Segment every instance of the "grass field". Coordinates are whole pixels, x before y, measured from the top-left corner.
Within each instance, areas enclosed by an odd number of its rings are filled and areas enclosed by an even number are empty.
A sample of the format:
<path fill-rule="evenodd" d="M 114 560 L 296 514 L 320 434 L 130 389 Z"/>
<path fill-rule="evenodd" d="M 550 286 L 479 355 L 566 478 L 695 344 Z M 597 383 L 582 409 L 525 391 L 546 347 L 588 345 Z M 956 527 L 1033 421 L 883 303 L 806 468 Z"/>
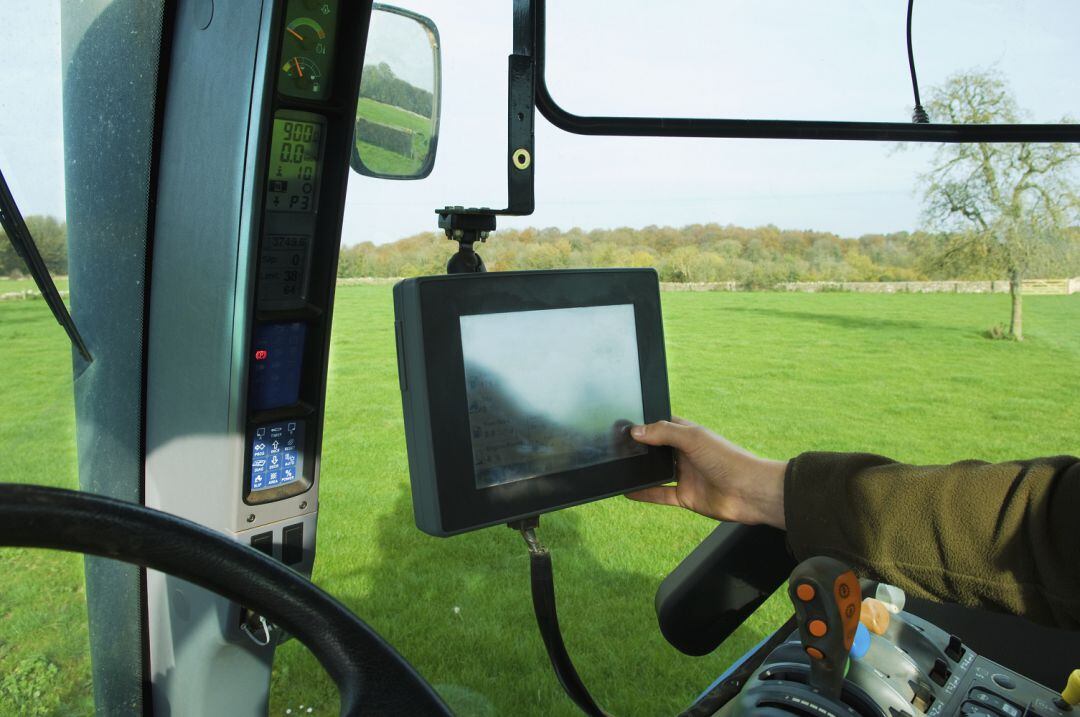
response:
<path fill-rule="evenodd" d="M 808 449 L 869 450 L 920 463 L 975 457 L 993 459 L 1080 452 L 1080 297 L 1028 297 L 1025 326 L 1030 340 L 1022 344 L 984 339 L 981 332 L 1006 317 L 1008 296 L 924 295 L 671 293 L 663 296 L 674 409 L 767 456 L 786 457 Z M 328 392 L 318 555 L 314 579 L 373 625 L 427 676 L 461 714 L 574 715 L 551 674 L 530 611 L 526 554 L 518 536 L 499 528 L 444 540 L 426 537 L 413 528 L 397 385 L 389 287 L 349 286 L 338 290 Z M 554 552 L 562 622 L 569 648 L 586 682 L 612 714 L 669 715 L 681 709 L 734 658 L 787 616 L 789 607 L 776 598 L 713 656 L 695 659 L 682 656 L 664 642 L 655 625 L 652 598 L 661 579 L 711 528 L 710 522 L 676 510 L 642 505 L 618 498 L 546 517 L 541 536 Z M 90 711 L 85 609 L 79 556 L 0 549 L 0 714 L 21 713 L 78 714 Z M 63 333 L 40 301 L 0 303 L 0 392 L 5 410 L 0 425 L 0 480 L 76 486 L 69 352 Z M 270 715 L 312 706 L 314 714 L 336 714 L 337 696 L 305 649 L 292 642 L 278 650 Z"/>
<path fill-rule="evenodd" d="M 33 278 L 29 277 L 14 279 L 4 277 L 0 277 L 0 295 L 12 292 L 19 292 L 29 290 L 37 290 L 37 286 Z M 54 275 L 53 279 L 56 286 L 59 291 L 68 291 L 68 280 L 66 276 L 56 277 Z"/>
<path fill-rule="evenodd" d="M 406 157 L 379 146 L 357 139 L 356 144 L 365 165 L 373 171 L 383 174 L 407 176 L 416 173 L 424 164 L 428 155 L 432 123 L 430 119 L 394 106 L 376 101 L 363 96 L 358 102 L 357 115 L 363 118 L 376 123 L 412 131 L 412 157 Z"/>

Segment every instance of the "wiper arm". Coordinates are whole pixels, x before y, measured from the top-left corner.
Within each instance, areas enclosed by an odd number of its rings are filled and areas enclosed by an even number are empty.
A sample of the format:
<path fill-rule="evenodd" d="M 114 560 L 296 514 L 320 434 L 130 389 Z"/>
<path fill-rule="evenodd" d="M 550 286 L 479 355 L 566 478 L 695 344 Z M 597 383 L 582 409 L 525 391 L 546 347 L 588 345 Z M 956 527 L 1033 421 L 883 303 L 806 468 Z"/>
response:
<path fill-rule="evenodd" d="M 41 294 L 48 304 L 56 320 L 66 331 L 72 344 L 88 363 L 93 359 L 63 301 L 17 206 L 1 170 L 0 172 L 0 224 L 15 250 L 23 260 L 35 281 Z"/>

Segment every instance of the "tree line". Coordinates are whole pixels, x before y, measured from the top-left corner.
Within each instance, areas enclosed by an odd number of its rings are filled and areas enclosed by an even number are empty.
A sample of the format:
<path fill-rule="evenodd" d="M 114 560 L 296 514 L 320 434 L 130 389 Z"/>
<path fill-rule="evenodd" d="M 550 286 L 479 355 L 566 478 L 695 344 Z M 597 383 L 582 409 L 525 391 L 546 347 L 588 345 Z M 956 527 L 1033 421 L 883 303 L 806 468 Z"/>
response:
<path fill-rule="evenodd" d="M 664 282 L 738 282 L 749 289 L 768 288 L 786 281 L 861 281 L 974 280 L 1003 278 L 998 270 L 973 264 L 942 261 L 957 239 L 952 232 L 900 232 L 845 238 L 830 232 L 781 229 L 771 225 L 753 228 L 714 224 L 695 224 L 687 226 L 603 229 L 501 229 L 476 248 L 491 271 L 586 267 L 655 267 Z M 339 276 L 401 277 L 441 273 L 457 246 L 439 233 L 427 232 L 378 246 L 368 242 L 341 248 Z M 1027 276 L 1046 278 L 1080 276 L 1080 227 L 1062 229 L 1062 239 L 1033 261 Z"/>
<path fill-rule="evenodd" d="M 831 232 L 783 229 L 771 226 L 752 228 L 709 224 L 688 226 L 605 229 L 500 229 L 476 247 L 491 271 L 604 267 L 654 267 L 665 282 L 738 282 L 747 288 L 768 288 L 785 281 L 901 281 L 1006 279 L 1001 271 L 971 263 L 944 260 L 958 239 L 953 233 L 909 232 L 866 234 L 850 240 Z M 423 232 L 398 241 L 377 245 L 368 242 L 341 247 L 338 276 L 414 276 L 445 272 L 447 260 L 458 248 L 441 233 Z M 1080 275 L 1080 227 L 1064 229 L 1061 241 L 1050 242 L 1033 262 L 1027 273 L 1028 278 L 1057 279 Z M 25 221 L 53 275 L 67 274 L 67 225 L 51 216 L 28 216 Z M 26 275 L 26 266 L 0 231 L 0 276 Z"/>
<path fill-rule="evenodd" d="M 753 228 L 714 224 L 694 224 L 689 226 L 601 229 L 501 229 L 476 248 L 491 271 L 601 267 L 655 267 L 664 282 L 738 282 L 749 289 L 767 288 L 786 281 L 889 281 L 1002 279 L 1000 271 L 975 264 L 944 261 L 958 238 L 952 233 L 900 232 L 845 238 L 833 233 L 805 230 L 784 230 L 771 225 Z M 402 277 L 441 273 L 457 246 L 440 233 L 426 232 L 379 246 L 368 242 L 341 248 L 338 274 L 343 277 Z M 1080 227 L 1071 227 L 1033 262 L 1026 276 L 1034 278 L 1061 278 L 1080 275 Z M 66 224 L 51 216 L 27 216 L 26 222 L 53 276 L 67 274 Z M 0 231 L 0 276 L 21 276 L 27 273 L 23 262 Z"/>
<path fill-rule="evenodd" d="M 396 76 L 389 65 L 384 63 L 364 65 L 360 95 L 382 103 L 392 105 L 429 118 L 434 114 L 434 97 L 432 92 L 419 88 Z"/>
<path fill-rule="evenodd" d="M 66 224 L 53 216 L 31 215 L 24 218 L 27 227 L 46 265 L 54 276 L 66 275 L 68 271 Z M 28 274 L 24 261 L 16 252 L 4 232 L 0 229 L 0 277 L 18 277 Z"/>

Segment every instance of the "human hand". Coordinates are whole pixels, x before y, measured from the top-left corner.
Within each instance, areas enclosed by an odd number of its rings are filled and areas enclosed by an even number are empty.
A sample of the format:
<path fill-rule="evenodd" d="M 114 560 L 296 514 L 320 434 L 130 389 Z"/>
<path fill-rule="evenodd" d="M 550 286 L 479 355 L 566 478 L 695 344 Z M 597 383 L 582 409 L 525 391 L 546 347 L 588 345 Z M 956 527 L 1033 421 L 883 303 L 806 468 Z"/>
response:
<path fill-rule="evenodd" d="M 643 426 L 632 426 L 631 436 L 640 443 L 656 446 L 665 445 L 676 449 L 676 485 L 655 486 L 630 493 L 626 496 L 635 500 L 682 507 L 714 519 L 751 524 L 767 524 L 781 529 L 785 528 L 783 493 L 787 462 L 762 459 L 704 428 L 683 419 L 673 417 L 672 421 L 661 421 Z"/>

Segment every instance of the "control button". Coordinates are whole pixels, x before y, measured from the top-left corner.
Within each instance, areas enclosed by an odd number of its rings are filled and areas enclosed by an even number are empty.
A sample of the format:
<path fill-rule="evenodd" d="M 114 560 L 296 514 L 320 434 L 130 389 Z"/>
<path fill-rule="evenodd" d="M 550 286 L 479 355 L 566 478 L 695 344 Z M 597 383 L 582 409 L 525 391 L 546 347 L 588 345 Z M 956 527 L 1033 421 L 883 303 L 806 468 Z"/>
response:
<path fill-rule="evenodd" d="M 282 534 L 282 562 L 288 565 L 295 565 L 303 561 L 303 523 L 298 523 L 284 528 Z"/>
<path fill-rule="evenodd" d="M 825 655 L 818 648 L 811 646 L 807 646 L 805 649 L 807 654 L 812 658 L 820 660 L 824 659 Z"/>
<path fill-rule="evenodd" d="M 879 582 L 874 597 L 886 605 L 890 612 L 896 614 L 902 611 L 906 603 L 906 594 L 901 588 Z"/>
<path fill-rule="evenodd" d="M 817 619 L 809 621 L 808 630 L 813 637 L 822 637 L 827 633 L 828 629 L 826 623 L 822 620 Z"/>
<path fill-rule="evenodd" d="M 945 661 L 940 658 L 936 658 L 934 665 L 929 674 L 931 680 L 940 686 L 944 686 L 951 674 Z"/>
<path fill-rule="evenodd" d="M 1070 705 L 1075 705 L 1080 703 L 1080 670 L 1073 670 L 1067 679 L 1066 687 L 1062 690 L 1061 696 L 1064 702 Z"/>
<path fill-rule="evenodd" d="M 945 649 L 945 653 L 953 662 L 959 662 L 966 652 L 959 637 L 955 635 L 950 635 L 948 644 Z"/>
<path fill-rule="evenodd" d="M 991 678 L 992 680 L 997 686 L 1007 690 L 1012 690 L 1016 688 L 1016 683 L 1009 677 L 1003 674 L 994 674 Z"/>
<path fill-rule="evenodd" d="M 303 464 L 302 451 L 304 431 L 304 423 L 296 419 L 255 427 L 255 438 L 252 443 L 251 452 L 250 491 L 260 491 L 290 484 L 299 481 L 303 474 Z"/>
<path fill-rule="evenodd" d="M 1004 699 L 998 695 L 982 688 L 973 688 L 969 694 L 969 699 L 975 700 L 1008 717 L 1021 717 L 1023 711 L 1016 705 Z"/>
<path fill-rule="evenodd" d="M 870 632 L 864 624 L 860 623 L 857 627 L 855 636 L 849 653 L 852 659 L 859 660 L 865 657 L 871 646 L 871 637 Z"/>
<path fill-rule="evenodd" d="M 1056 697 L 1054 700 L 1054 705 L 1059 709 L 1063 711 L 1072 711 L 1072 705 L 1061 697 Z"/>
<path fill-rule="evenodd" d="M 996 713 L 991 711 L 979 704 L 968 701 L 963 704 L 960 711 L 962 715 L 969 717 L 1001 717 Z"/>
<path fill-rule="evenodd" d="M 252 536 L 250 543 L 252 547 L 267 555 L 272 557 L 273 553 L 273 532 L 265 532 Z"/>
<path fill-rule="evenodd" d="M 799 599 L 805 602 L 813 600 L 816 594 L 814 587 L 809 583 L 802 583 L 796 587 L 796 593 Z"/>
<path fill-rule="evenodd" d="M 878 635 L 884 635 L 888 628 L 891 620 L 891 614 L 886 605 L 877 599 L 867 597 L 862 602 L 860 613 L 860 622 L 871 632 Z"/>

